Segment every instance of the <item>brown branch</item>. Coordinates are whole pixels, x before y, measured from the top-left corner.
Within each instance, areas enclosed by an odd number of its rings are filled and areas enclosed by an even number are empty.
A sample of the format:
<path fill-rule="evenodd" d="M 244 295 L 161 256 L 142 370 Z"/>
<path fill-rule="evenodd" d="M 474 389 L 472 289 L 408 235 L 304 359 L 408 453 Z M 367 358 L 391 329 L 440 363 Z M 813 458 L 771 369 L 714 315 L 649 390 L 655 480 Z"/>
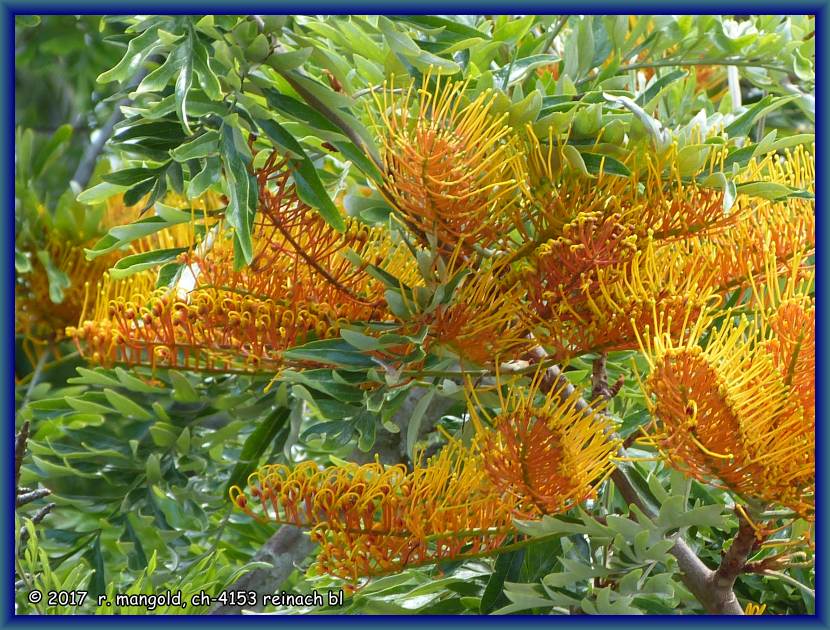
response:
<path fill-rule="evenodd" d="M 23 423 L 23 424 L 19 432 L 16 437 L 15 452 L 15 488 L 17 492 L 20 476 L 20 471 L 28 440 L 30 424 L 28 420 Z"/>
<path fill-rule="evenodd" d="M 739 529 L 730 547 L 722 557 L 720 565 L 714 573 L 713 581 L 723 589 L 731 589 L 737 577 L 744 570 L 749 556 L 759 543 L 754 528 L 739 511 L 735 511 L 739 519 Z"/>
<path fill-rule="evenodd" d="M 128 96 L 121 99 L 116 103 L 110 116 L 94 140 L 87 146 L 71 179 L 81 190 L 86 187 L 93 173 L 98 157 L 104 149 L 105 145 L 112 135 L 115 127 L 123 118 L 122 107 L 130 105 L 132 101 Z M 142 66 L 136 72 L 125 87 L 127 93 L 139 85 L 147 73 L 147 69 Z"/>
<path fill-rule="evenodd" d="M 609 400 L 617 395 L 624 383 L 624 376 L 620 375 L 613 385 L 608 385 L 607 362 L 607 352 L 601 352 L 598 357 L 594 360 L 592 368 L 592 390 L 591 397 L 592 401 L 599 399 Z"/>

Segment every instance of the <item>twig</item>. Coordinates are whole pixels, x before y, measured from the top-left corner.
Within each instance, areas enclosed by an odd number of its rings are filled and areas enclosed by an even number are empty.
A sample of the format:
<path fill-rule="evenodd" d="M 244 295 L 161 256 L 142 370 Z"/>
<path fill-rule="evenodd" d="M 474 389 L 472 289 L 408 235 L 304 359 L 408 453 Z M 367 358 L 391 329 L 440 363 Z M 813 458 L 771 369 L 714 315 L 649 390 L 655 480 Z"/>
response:
<path fill-rule="evenodd" d="M 52 510 L 55 506 L 55 503 L 50 503 L 38 510 L 31 519 L 32 523 L 35 525 L 39 524 Z M 29 534 L 29 530 L 24 527 L 22 527 L 19 532 L 19 537 L 18 550 L 21 550 L 28 540 Z"/>
<path fill-rule="evenodd" d="M 758 544 L 755 531 L 752 525 L 740 512 L 736 512 L 739 519 L 739 528 L 730 548 L 723 556 L 720 564 L 713 576 L 713 582 L 723 590 L 732 588 L 737 577 L 743 571 L 749 557 L 752 552 Z"/>
<path fill-rule="evenodd" d="M 50 353 L 51 345 L 42 351 L 38 359 L 38 361 L 32 372 L 32 376 L 20 405 L 21 408 L 25 406 L 28 402 L 34 389 L 38 382 L 45 366 L 47 357 Z"/>
<path fill-rule="evenodd" d="M 568 15 L 562 15 L 552 29 L 544 46 L 542 50 L 543 53 L 547 51 L 553 43 L 555 39 L 562 29 L 570 16 Z"/>
<path fill-rule="evenodd" d="M 609 400 L 618 394 L 624 382 L 624 376 L 620 375 L 613 385 L 608 386 L 607 361 L 607 353 L 603 352 L 593 361 L 592 372 L 592 390 L 591 399 L 594 400 L 600 399 Z"/>
<path fill-rule="evenodd" d="M 22 493 L 18 492 L 16 499 L 16 507 L 20 507 L 52 493 L 48 488 L 39 488 L 26 493 Z"/>
<path fill-rule="evenodd" d="M 23 424 L 19 432 L 16 437 L 15 452 L 15 489 L 19 488 L 18 487 L 20 475 L 20 471 L 28 440 L 30 424 L 28 420 L 23 423 Z"/>

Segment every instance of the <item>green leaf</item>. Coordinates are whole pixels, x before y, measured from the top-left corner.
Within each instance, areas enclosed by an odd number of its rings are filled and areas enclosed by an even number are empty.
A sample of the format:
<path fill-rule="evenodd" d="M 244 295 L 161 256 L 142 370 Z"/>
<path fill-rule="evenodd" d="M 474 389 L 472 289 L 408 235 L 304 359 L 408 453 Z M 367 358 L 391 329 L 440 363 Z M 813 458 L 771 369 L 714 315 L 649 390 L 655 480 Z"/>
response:
<path fill-rule="evenodd" d="M 658 78 L 636 98 L 635 103 L 640 106 L 643 107 L 660 94 L 668 86 L 678 80 L 688 75 L 688 72 L 681 70 L 675 70 L 663 76 Z"/>
<path fill-rule="evenodd" d="M 695 175 L 702 169 L 710 155 L 713 145 L 707 144 L 691 144 L 682 147 L 678 152 L 677 157 L 677 165 L 679 173 L 682 177 L 690 177 Z"/>
<path fill-rule="evenodd" d="M 249 475 L 253 472 L 262 456 L 282 430 L 287 427 L 289 415 L 289 409 L 285 407 L 278 407 L 261 420 L 258 426 L 248 437 L 244 443 L 237 463 L 231 473 L 223 493 L 226 497 L 232 486 L 243 484 Z"/>
<path fill-rule="evenodd" d="M 126 190 L 127 186 L 114 184 L 105 181 L 96 185 L 81 192 L 77 197 L 77 201 L 84 204 L 93 204 L 102 203 L 113 196 Z"/>
<path fill-rule="evenodd" d="M 251 192 L 257 188 L 256 182 L 250 174 L 245 163 L 237 150 L 234 138 L 240 132 L 225 122 L 221 127 L 222 148 L 222 158 L 228 183 L 230 200 L 226 212 L 227 221 L 234 229 L 235 244 L 239 247 L 246 264 L 250 263 L 253 258 L 253 247 L 251 233 L 255 208 L 251 204 Z"/>
<path fill-rule="evenodd" d="M 757 120 L 762 116 L 766 115 L 788 103 L 794 101 L 799 95 L 791 95 L 780 97 L 772 95 L 768 95 L 754 104 L 745 112 L 739 116 L 723 130 L 730 137 L 737 137 L 748 136 L 750 131 Z"/>
<path fill-rule="evenodd" d="M 525 556 L 525 548 L 499 554 L 495 563 L 494 570 L 489 579 L 481 598 L 479 610 L 480 614 L 489 614 L 499 606 L 509 603 L 503 592 L 505 581 L 514 582 L 518 581 Z"/>
<path fill-rule="evenodd" d="M 587 14 L 579 23 L 577 37 L 577 46 L 579 63 L 578 64 L 578 74 L 581 75 L 585 73 L 593 67 L 594 49 L 593 16 Z"/>
<path fill-rule="evenodd" d="M 814 81 L 814 71 L 812 62 L 808 58 L 804 57 L 797 47 L 793 52 L 793 70 L 795 74 L 800 80 L 810 82 Z"/>
<path fill-rule="evenodd" d="M 173 387 L 173 399 L 179 402 L 188 403 L 198 402 L 201 397 L 185 376 L 181 373 L 171 369 L 168 373 Z"/>
<path fill-rule="evenodd" d="M 563 148 L 564 156 L 571 167 L 583 175 L 591 176 L 587 168 L 581 153 L 572 145 L 566 144 Z"/>
<path fill-rule="evenodd" d="M 213 184 L 219 181 L 221 170 L 221 160 L 217 157 L 210 157 L 205 160 L 202 169 L 191 180 L 188 185 L 187 193 L 190 198 L 195 198 L 201 195 Z"/>
<path fill-rule="evenodd" d="M 405 32 L 399 31 L 391 20 L 384 16 L 379 16 L 378 21 L 378 27 L 384 35 L 392 50 L 401 54 L 408 56 L 416 56 L 420 54 L 421 50 L 417 44 Z"/>
<path fill-rule="evenodd" d="M 596 175 L 600 172 L 613 175 L 625 177 L 630 177 L 632 172 L 621 162 L 611 156 L 580 151 L 581 158 L 588 173 Z"/>
<path fill-rule="evenodd" d="M 273 89 L 264 90 L 267 102 L 270 106 L 299 121 L 304 122 L 315 128 L 340 134 L 342 131 L 327 118 L 307 105 L 287 95 L 281 93 Z"/>
<path fill-rule="evenodd" d="M 120 248 L 135 240 L 157 232 L 177 224 L 190 222 L 191 216 L 187 213 L 177 211 L 181 216 L 177 217 L 170 215 L 166 218 L 159 216 L 148 217 L 127 225 L 114 227 L 91 248 L 84 250 L 88 261 Z"/>
<path fill-rule="evenodd" d="M 156 168 L 139 167 L 124 169 L 103 175 L 102 179 L 106 182 L 120 186 L 130 186 L 156 178 L 167 168 L 167 162 L 163 166 Z"/>
<path fill-rule="evenodd" d="M 737 185 L 737 192 L 744 195 L 759 197 L 766 199 L 773 200 L 781 199 L 790 196 L 793 191 L 790 187 L 776 182 L 764 181 L 759 182 L 749 182 Z"/>
<path fill-rule="evenodd" d="M 373 351 L 382 347 L 382 345 L 377 338 L 373 337 L 348 329 L 341 329 L 340 333 L 342 338 L 348 342 L 349 344 L 362 351 Z"/>
<path fill-rule="evenodd" d="M 111 277 L 116 280 L 124 278 L 144 270 L 175 260 L 179 254 L 185 252 L 189 248 L 171 248 L 136 254 L 125 257 L 119 260 L 110 271 Z"/>
<path fill-rule="evenodd" d="M 331 339 L 315 341 L 287 350 L 283 354 L 284 358 L 291 361 L 309 361 L 349 369 L 361 368 L 365 369 L 377 366 L 369 357 L 357 351 L 343 339 Z"/>
<path fill-rule="evenodd" d="M 185 62 L 184 54 L 187 50 L 181 46 L 177 46 L 173 52 L 169 54 L 163 63 L 157 68 L 146 76 L 137 87 L 135 91 L 138 94 L 149 92 L 158 92 L 162 91 L 181 68 Z"/>
<path fill-rule="evenodd" d="M 621 105 L 633 113 L 635 117 L 646 129 L 656 149 L 661 151 L 668 147 L 670 140 L 670 135 L 657 120 L 652 117 L 646 112 L 636 103 L 626 96 L 617 96 L 607 93 L 603 93 L 603 97 L 607 100 Z"/>
<path fill-rule="evenodd" d="M 103 392 L 108 402 L 117 410 L 126 416 L 142 420 L 149 420 L 153 418 L 152 414 L 148 413 L 145 409 L 125 396 L 111 389 L 104 389 Z"/>
<path fill-rule="evenodd" d="M 532 69 L 542 66 L 557 63 L 562 60 L 559 56 L 550 54 L 538 54 L 515 60 L 512 64 L 504 66 L 493 73 L 493 80 L 496 85 L 511 85 L 524 79 Z"/>
<path fill-rule="evenodd" d="M 86 559 L 94 569 L 94 573 L 90 577 L 87 587 L 87 596 L 92 599 L 97 599 L 98 595 L 105 592 L 107 583 L 106 578 L 104 561 L 101 547 L 100 532 L 94 539 L 92 546 L 86 555 Z"/>
<path fill-rule="evenodd" d="M 305 47 L 297 50 L 286 52 L 278 52 L 271 55 L 266 59 L 265 63 L 275 69 L 284 72 L 300 67 L 305 64 L 313 52 L 313 48 L 309 47 Z"/>
<path fill-rule="evenodd" d="M 186 132 L 191 133 L 187 115 L 187 97 L 191 87 L 193 78 L 193 40 L 194 34 L 189 28 L 187 35 L 183 43 L 179 44 L 183 62 L 176 82 L 174 91 L 176 106 L 176 112 Z"/>
<path fill-rule="evenodd" d="M 337 231 L 341 232 L 345 231 L 345 223 L 342 216 L 325 189 L 312 162 L 299 144 L 281 125 L 272 120 L 256 119 L 258 126 L 278 145 L 288 149 L 297 156 L 297 159 L 290 159 L 288 163 L 295 181 L 298 195 L 303 201 L 318 210 L 326 222 Z"/>
<path fill-rule="evenodd" d="M 128 44 L 125 54 L 115 67 L 99 75 L 96 81 L 103 83 L 114 81 L 122 82 L 133 76 L 146 58 L 156 50 L 161 44 L 158 40 L 158 28 L 149 28 L 140 35 L 132 39 Z"/>
<path fill-rule="evenodd" d="M 73 131 L 71 124 L 64 124 L 57 129 L 43 146 L 34 154 L 31 167 L 33 176 L 38 177 L 43 173 L 44 169 L 52 163 L 66 147 L 71 138 Z"/>
<path fill-rule="evenodd" d="M 684 495 L 671 495 L 662 505 L 655 523 L 663 535 L 677 529 L 690 526 L 701 527 L 724 527 L 724 509 L 722 505 L 708 505 L 686 510 Z"/>
<path fill-rule="evenodd" d="M 352 143 L 343 141 L 344 142 L 334 142 L 332 143 L 343 155 L 347 159 L 356 165 L 364 174 L 372 179 L 380 185 L 383 181 L 383 177 L 379 169 L 371 159 L 359 148 Z"/>
<path fill-rule="evenodd" d="M 412 463 L 416 461 L 414 450 L 420 433 L 421 424 L 428 408 L 434 397 L 435 393 L 435 389 L 429 389 L 418 401 L 407 424 L 406 435 L 406 451 Z"/>
<path fill-rule="evenodd" d="M 483 37 L 489 39 L 487 34 L 472 27 L 470 27 L 458 21 L 436 16 L 426 15 L 409 15 L 395 18 L 398 20 L 407 22 L 420 29 L 437 30 L 442 31 L 464 37 Z"/>
<path fill-rule="evenodd" d="M 193 56 L 193 68 L 196 74 L 200 86 L 209 99 L 216 101 L 220 101 L 223 96 L 220 83 L 211 65 L 211 57 L 205 45 L 201 43 L 198 36 L 194 34 L 192 46 Z"/>
<path fill-rule="evenodd" d="M 179 275 L 184 267 L 184 263 L 169 263 L 162 266 L 159 270 L 155 288 L 163 288 L 173 286 L 179 278 Z"/>
<path fill-rule="evenodd" d="M 47 250 L 37 250 L 36 255 L 43 266 L 47 274 L 50 300 L 54 303 L 61 303 L 64 298 L 64 291 L 71 286 L 71 282 L 67 274 L 56 266 L 52 260 Z"/>
<path fill-rule="evenodd" d="M 190 159 L 203 158 L 215 155 L 218 150 L 218 145 L 220 136 L 218 131 L 214 130 L 210 130 L 197 136 L 193 139 L 181 145 L 169 153 L 177 162 L 185 162 Z"/>

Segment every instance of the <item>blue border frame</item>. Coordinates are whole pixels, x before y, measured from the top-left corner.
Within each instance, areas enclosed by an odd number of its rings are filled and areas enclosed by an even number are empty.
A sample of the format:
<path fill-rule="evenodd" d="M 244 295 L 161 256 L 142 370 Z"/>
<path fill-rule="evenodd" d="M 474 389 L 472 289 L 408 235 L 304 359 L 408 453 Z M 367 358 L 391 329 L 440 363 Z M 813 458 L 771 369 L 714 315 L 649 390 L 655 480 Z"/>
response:
<path fill-rule="evenodd" d="M 6 248 L 2 280 L 0 317 L 6 334 L 3 339 L 0 379 L 6 386 L 3 424 L 7 454 L 13 449 L 15 428 L 14 381 L 14 184 L 14 16 L 29 14 L 65 14 L 146 13 L 181 14 L 194 13 L 273 14 L 314 13 L 347 14 L 373 13 L 450 14 L 504 12 L 505 5 L 492 0 L 444 2 L 440 0 L 403 1 L 394 5 L 362 1 L 349 3 L 317 0 L 310 6 L 263 5 L 247 2 L 231 5 L 226 2 L 182 0 L 168 2 L 153 0 L 112 5 L 101 2 L 54 3 L 0 2 L 0 19 L 4 42 L 2 72 L 4 90 L 2 167 L 5 174 L 5 209 L 2 234 Z M 817 358 L 816 363 L 817 388 L 816 519 L 816 615 L 807 616 L 733 618 L 705 616 L 583 617 L 578 618 L 517 616 L 507 618 L 451 616 L 338 616 L 337 624 L 391 623 L 411 625 L 476 624 L 554 624 L 558 627 L 582 627 L 618 625 L 679 623 L 685 626 L 742 623 L 827 627 L 828 623 L 826 570 L 828 558 L 825 514 L 828 503 L 827 466 L 826 460 L 828 428 L 822 424 L 828 419 L 824 367 L 829 342 L 822 325 L 827 292 L 826 257 L 820 244 L 816 249 Z M 632 5 L 604 0 L 562 3 L 522 0 L 509 5 L 510 13 L 671 14 L 814 14 L 816 18 L 816 101 L 823 106 L 828 102 L 825 62 L 828 58 L 828 1 L 794 0 L 786 3 L 700 0 L 695 3 L 638 2 Z M 84 616 L 78 621 L 71 617 L 14 616 L 14 568 L 4 573 L 0 625 L 46 627 L 76 623 L 93 624 L 126 623 L 133 625 L 186 624 L 216 624 L 239 623 L 239 617 L 183 616 L 142 616 L 122 617 Z M 823 109 L 816 110 L 816 227 L 819 243 L 827 242 L 827 193 L 822 183 L 830 181 L 825 154 L 828 139 Z M 14 555 L 14 457 L 6 457 L 6 479 L 2 485 L 2 502 L 10 508 L 2 517 L 0 552 L 7 567 Z M 332 618 L 251 616 L 241 623 L 279 623 L 309 628 L 331 626 Z"/>

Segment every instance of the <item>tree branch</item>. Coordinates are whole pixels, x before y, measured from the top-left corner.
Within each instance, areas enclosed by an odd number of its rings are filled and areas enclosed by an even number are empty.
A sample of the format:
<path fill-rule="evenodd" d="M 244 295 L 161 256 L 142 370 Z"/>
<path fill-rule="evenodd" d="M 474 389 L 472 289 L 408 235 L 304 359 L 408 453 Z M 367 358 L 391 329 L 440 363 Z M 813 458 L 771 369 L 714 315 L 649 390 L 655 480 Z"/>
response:
<path fill-rule="evenodd" d="M 15 488 L 17 492 L 19 485 L 20 471 L 28 440 L 30 424 L 28 420 L 23 423 L 19 432 L 16 437 L 15 450 Z"/>
<path fill-rule="evenodd" d="M 132 100 L 126 97 L 117 101 L 110 116 L 95 138 L 86 148 L 74 173 L 71 180 L 82 190 L 86 188 L 96 164 L 97 159 L 113 132 L 115 125 L 123 118 L 122 107 L 130 104 Z M 146 67 L 141 67 L 132 78 L 125 88 L 127 92 L 138 86 L 147 73 Z"/>
<path fill-rule="evenodd" d="M 723 556 L 719 567 L 715 572 L 714 579 L 716 583 L 726 588 L 732 588 L 737 577 L 743 571 L 749 556 L 757 545 L 758 541 L 752 524 L 748 522 L 744 516 L 737 512 L 739 520 L 739 529 L 729 549 Z"/>
<path fill-rule="evenodd" d="M 258 568 L 246 574 L 225 590 L 230 591 L 256 591 L 258 595 L 255 606 L 245 606 L 246 610 L 261 611 L 263 596 L 273 594 L 295 569 L 297 563 L 305 559 L 316 546 L 304 532 L 295 526 L 283 525 L 260 549 L 251 560 L 271 563 L 270 568 Z M 210 613 L 216 615 L 224 615 L 241 614 L 242 606 L 218 605 Z"/>

